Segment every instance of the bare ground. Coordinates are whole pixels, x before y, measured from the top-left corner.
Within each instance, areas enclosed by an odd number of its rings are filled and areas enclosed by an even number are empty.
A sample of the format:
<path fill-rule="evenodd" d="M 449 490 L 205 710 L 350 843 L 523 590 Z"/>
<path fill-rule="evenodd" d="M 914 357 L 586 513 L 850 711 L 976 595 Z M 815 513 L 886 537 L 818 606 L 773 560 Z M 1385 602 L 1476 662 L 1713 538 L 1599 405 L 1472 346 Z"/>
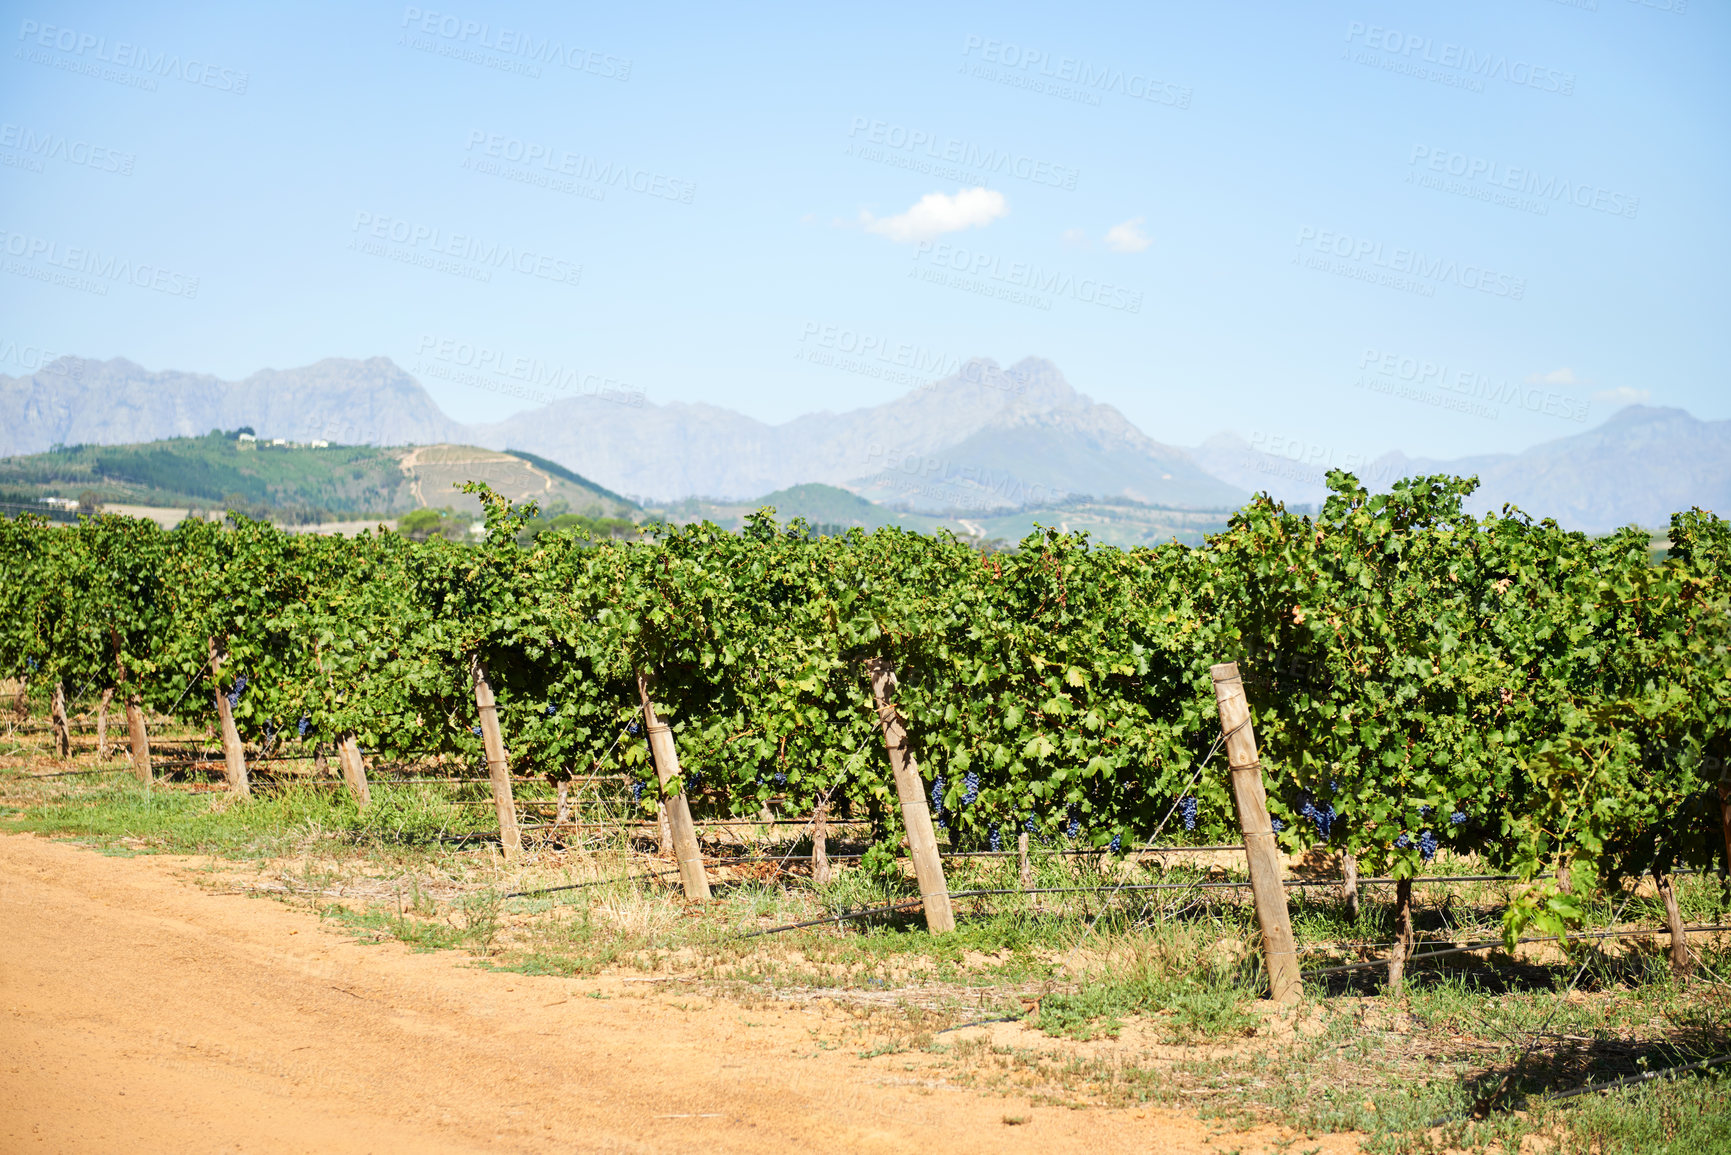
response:
<path fill-rule="evenodd" d="M 845 1045 L 847 1015 L 833 1007 L 738 1004 L 617 977 L 562 979 L 486 971 L 449 954 L 417 954 L 398 944 L 358 945 L 305 910 L 195 885 L 207 862 L 173 857 L 116 858 L 29 835 L 0 838 L 0 1151 L 336 1152 L 581 1151 L 954 1151 L 1223 1152 L 1279 1149 L 1297 1137 L 1274 1129 L 1235 1133 L 1167 1109 L 1071 1109 L 946 1084 L 907 1052 L 870 1057 Z M 1299 1140 L 1305 1150 L 1354 1150 L 1349 1136 Z"/>

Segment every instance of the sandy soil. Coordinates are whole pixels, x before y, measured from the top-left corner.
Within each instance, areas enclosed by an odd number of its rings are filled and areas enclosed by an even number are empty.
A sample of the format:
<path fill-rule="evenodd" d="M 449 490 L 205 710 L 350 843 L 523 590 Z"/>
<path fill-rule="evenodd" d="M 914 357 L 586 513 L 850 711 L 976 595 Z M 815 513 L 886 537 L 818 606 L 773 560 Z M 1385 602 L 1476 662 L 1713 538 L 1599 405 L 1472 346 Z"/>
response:
<path fill-rule="evenodd" d="M 747 1007 L 628 979 L 533 978 L 478 969 L 457 954 L 415 954 L 398 944 L 364 946 L 332 931 L 310 912 L 194 884 L 207 863 L 182 857 L 119 858 L 30 836 L 0 836 L 0 1152 L 323 1152 L 611 1151 L 897 1151 L 1188 1152 L 1265 1151 L 1290 1134 L 1229 1132 L 1170 1110 L 1071 1110 L 945 1084 L 906 1053 L 869 1058 L 843 1044 L 847 1015 L 830 1005 Z M 1348 1136 L 1301 1139 L 1290 1150 L 1352 1151 Z"/>

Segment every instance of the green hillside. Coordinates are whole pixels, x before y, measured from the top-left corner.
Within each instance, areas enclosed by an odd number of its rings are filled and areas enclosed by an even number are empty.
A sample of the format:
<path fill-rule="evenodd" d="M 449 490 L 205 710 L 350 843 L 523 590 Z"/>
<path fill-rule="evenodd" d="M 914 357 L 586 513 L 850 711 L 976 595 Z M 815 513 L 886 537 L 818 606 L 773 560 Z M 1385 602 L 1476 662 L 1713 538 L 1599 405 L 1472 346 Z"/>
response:
<path fill-rule="evenodd" d="M 44 497 L 81 499 L 85 502 L 206 510 L 233 509 L 286 524 L 385 518 L 423 508 L 451 508 L 478 515 L 478 501 L 459 492 L 465 480 L 482 480 L 515 501 L 535 498 L 544 510 L 631 519 L 638 513 L 633 503 L 551 462 L 530 455 L 451 445 L 389 448 L 276 444 L 214 431 L 205 436 L 117 446 L 72 446 L 37 455 L 0 458 L 0 499 L 9 511 L 37 506 Z"/>
<path fill-rule="evenodd" d="M 320 520 L 326 514 L 387 514 L 415 508 L 410 479 L 400 468 L 402 451 L 359 446 L 293 447 L 241 441 L 233 434 L 213 432 L 205 436 L 119 446 L 73 446 L 31 456 L 0 459 L 0 487 L 45 496 L 77 497 L 90 491 L 102 502 L 190 508 L 236 508 L 265 511 L 283 521 Z"/>
<path fill-rule="evenodd" d="M 925 532 L 943 526 L 962 531 L 953 520 L 920 514 L 901 512 L 873 503 L 846 490 L 825 484 L 811 483 L 787 488 L 745 502 L 723 502 L 700 498 L 687 499 L 650 510 L 651 514 L 678 524 L 707 520 L 726 529 L 740 529 L 746 516 L 765 506 L 775 509 L 778 520 L 784 522 L 800 516 L 821 533 L 839 533 L 853 527 L 872 529 L 891 525 Z"/>

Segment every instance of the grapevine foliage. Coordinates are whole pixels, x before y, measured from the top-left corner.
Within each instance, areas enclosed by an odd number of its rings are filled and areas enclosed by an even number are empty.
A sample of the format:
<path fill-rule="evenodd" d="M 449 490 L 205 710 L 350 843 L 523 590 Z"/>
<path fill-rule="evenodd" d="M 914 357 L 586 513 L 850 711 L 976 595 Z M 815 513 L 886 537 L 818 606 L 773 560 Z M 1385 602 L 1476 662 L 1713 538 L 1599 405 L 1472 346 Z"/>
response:
<path fill-rule="evenodd" d="M 353 734 L 369 752 L 479 760 L 471 669 L 478 663 L 493 686 L 514 768 L 556 779 L 595 769 L 654 779 L 636 717 L 639 673 L 677 736 L 685 790 L 700 809 L 748 815 L 775 797 L 790 809 L 869 817 L 884 837 L 897 821 L 865 663 L 887 659 L 935 815 L 959 847 L 1000 847 L 1006 830 L 1120 851 L 1170 820 L 1196 839 L 1231 838 L 1236 828 L 1222 765 L 1202 766 L 1219 733 L 1209 665 L 1237 659 L 1244 675 L 1273 816 L 1283 845 L 1351 851 L 1371 870 L 1409 878 L 1445 846 L 1525 878 L 1504 927 L 1562 929 L 1580 913 L 1554 879 L 1560 862 L 1607 877 L 1711 863 L 1725 851 L 1720 822 L 1731 721 L 1731 527 L 1700 509 L 1672 517 L 1669 556 L 1655 565 L 1641 530 L 1593 539 L 1511 509 L 1477 518 L 1466 510 L 1475 480 L 1410 478 L 1379 494 L 1336 472 L 1321 513 L 1302 517 L 1261 495 L 1202 547 L 1095 548 L 1084 535 L 1038 530 L 1011 552 L 986 554 L 958 538 L 885 529 L 821 536 L 760 510 L 738 534 L 707 524 L 651 527 L 627 542 L 578 532 L 525 533 L 535 514 L 473 484 L 487 512 L 483 542 L 412 542 L 386 531 L 347 539 L 294 535 L 239 516 L 172 529 L 104 514 L 67 529 L 30 516 L 0 522 L 0 673 L 118 690 L 196 724 L 225 693 L 249 743 L 319 746 Z"/>

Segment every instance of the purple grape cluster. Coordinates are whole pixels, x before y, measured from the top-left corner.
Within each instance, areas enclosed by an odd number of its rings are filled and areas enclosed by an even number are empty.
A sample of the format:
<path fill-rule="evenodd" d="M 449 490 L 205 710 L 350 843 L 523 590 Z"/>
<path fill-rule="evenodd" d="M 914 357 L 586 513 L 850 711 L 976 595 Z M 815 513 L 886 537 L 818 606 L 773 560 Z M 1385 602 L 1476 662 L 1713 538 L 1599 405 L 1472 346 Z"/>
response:
<path fill-rule="evenodd" d="M 1026 831 L 1030 833 L 1037 833 L 1037 822 L 1035 816 L 1030 813 L 1026 817 L 1023 826 Z"/>
<path fill-rule="evenodd" d="M 231 689 L 226 696 L 231 709 L 236 707 L 248 684 L 248 678 L 243 674 L 237 677 Z"/>
<path fill-rule="evenodd" d="M 1185 830 L 1192 831 L 1196 828 L 1198 811 L 1198 799 L 1194 796 L 1184 796 L 1179 803 L 1179 814 Z"/>
<path fill-rule="evenodd" d="M 1430 829 L 1422 831 L 1418 841 L 1421 859 L 1428 862 L 1434 857 L 1438 848 L 1438 842 L 1434 834 Z"/>
<path fill-rule="evenodd" d="M 637 780 L 632 783 L 632 792 L 634 803 L 641 803 L 644 790 L 644 784 L 641 780 Z"/>
<path fill-rule="evenodd" d="M 470 726 L 471 733 L 478 737 L 482 735 L 482 727 L 478 724 Z"/>
<path fill-rule="evenodd" d="M 557 709 L 553 704 L 547 704 L 544 709 L 544 716 L 549 718 L 555 716 Z"/>
<path fill-rule="evenodd" d="M 1114 853 L 1118 852 L 1122 843 L 1122 836 L 1115 834 L 1112 839 L 1109 846 L 1109 850 Z"/>
<path fill-rule="evenodd" d="M 1409 834 L 1403 832 L 1397 838 L 1394 843 L 1395 848 L 1404 849 L 1411 845 L 1411 840 Z"/>
<path fill-rule="evenodd" d="M 1321 839 L 1326 840 L 1337 815 L 1332 803 L 1324 803 L 1321 807 L 1317 806 L 1313 797 L 1307 791 L 1299 812 L 1300 816 L 1313 822 Z"/>
<path fill-rule="evenodd" d="M 977 799 L 979 792 L 979 773 L 971 770 L 965 774 L 964 779 L 965 792 L 962 804 L 963 808 L 971 807 Z"/>
<path fill-rule="evenodd" d="M 1068 817 L 1066 829 L 1068 837 L 1073 839 L 1077 837 L 1081 830 L 1081 825 L 1079 819 L 1072 810 Z"/>
<path fill-rule="evenodd" d="M 1271 828 L 1276 833 L 1281 833 L 1284 829 L 1284 823 L 1279 817 L 1271 817 Z"/>
<path fill-rule="evenodd" d="M 943 813 L 943 809 L 945 789 L 945 777 L 940 773 L 934 777 L 930 792 L 930 806 L 934 817 L 940 817 Z"/>
<path fill-rule="evenodd" d="M 1463 824 L 1468 820 L 1468 816 L 1464 812 L 1459 810 L 1455 810 L 1450 814 L 1449 821 L 1451 825 L 1458 826 Z"/>
<path fill-rule="evenodd" d="M 1002 830 L 1000 826 L 995 826 L 990 830 L 989 841 L 989 847 L 991 851 L 996 852 L 1002 850 Z"/>
<path fill-rule="evenodd" d="M 303 714 L 298 721 L 297 726 L 297 731 L 298 737 L 304 739 L 309 728 L 310 724 L 310 716 Z"/>

